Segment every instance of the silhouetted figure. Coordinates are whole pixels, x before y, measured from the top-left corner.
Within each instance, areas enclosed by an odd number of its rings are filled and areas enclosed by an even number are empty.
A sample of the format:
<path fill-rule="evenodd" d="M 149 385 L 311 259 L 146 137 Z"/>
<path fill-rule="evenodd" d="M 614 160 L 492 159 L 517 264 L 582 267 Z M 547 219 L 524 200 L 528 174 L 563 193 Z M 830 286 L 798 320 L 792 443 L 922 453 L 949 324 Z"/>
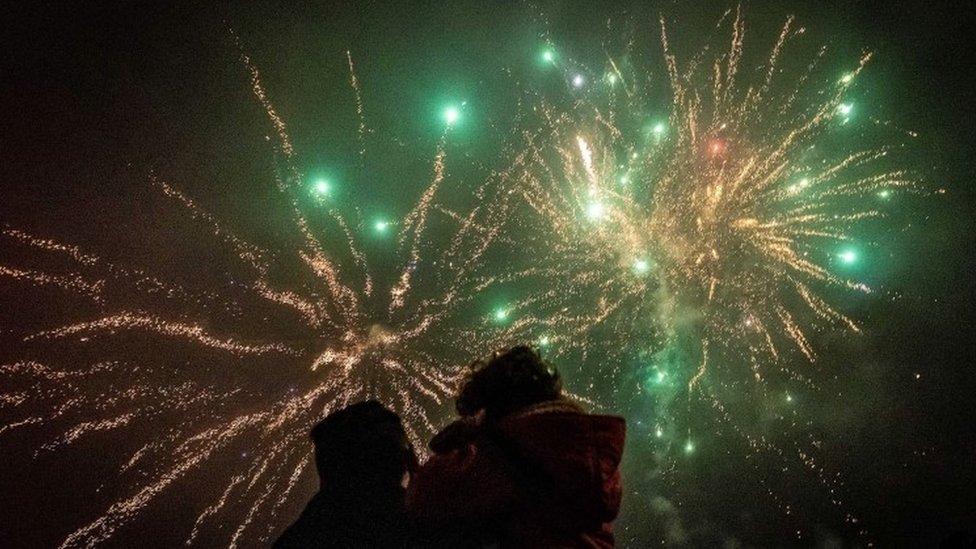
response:
<path fill-rule="evenodd" d="M 311 437 L 315 446 L 315 460 L 321 484 L 320 489 L 308 504 L 299 519 L 282 534 L 275 544 L 275 548 L 405 547 L 407 540 L 407 523 L 404 511 L 404 482 L 409 472 L 416 468 L 417 459 L 398 416 L 375 400 L 351 405 L 328 416 L 311 430 Z"/>
<path fill-rule="evenodd" d="M 562 396 L 560 376 L 529 347 L 519 346 L 474 366 L 475 370 L 458 395 L 455 407 L 462 418 L 448 426 L 429 443 L 434 455 L 413 476 L 407 492 L 407 510 L 417 522 L 421 545 L 461 547 L 613 547 L 612 522 L 618 514 L 621 496 L 619 466 L 625 438 L 624 418 L 586 414 L 582 409 Z"/>

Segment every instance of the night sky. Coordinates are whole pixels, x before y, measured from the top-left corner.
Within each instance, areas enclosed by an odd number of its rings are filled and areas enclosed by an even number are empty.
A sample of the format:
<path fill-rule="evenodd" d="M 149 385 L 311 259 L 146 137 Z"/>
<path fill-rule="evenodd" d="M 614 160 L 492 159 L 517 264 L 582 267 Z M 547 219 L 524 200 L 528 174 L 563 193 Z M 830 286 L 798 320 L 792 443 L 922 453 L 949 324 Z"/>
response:
<path fill-rule="evenodd" d="M 403 220 L 428 185 L 448 103 L 465 100 L 461 121 L 443 150 L 457 162 L 451 181 L 475 181 L 499 166 L 522 90 L 564 87 L 540 71 L 538 58 L 548 40 L 586 65 L 600 67 L 625 34 L 657 44 L 663 14 L 675 43 L 700 44 L 730 3 L 703 8 L 691 2 L 491 3 L 466 1 L 300 5 L 264 1 L 223 6 L 39 5 L 6 15 L 0 50 L 0 222 L 2 228 L 63 242 L 194 291 L 224 291 L 244 276 L 232 249 L 216 240 L 148 182 L 155 177 L 176 187 L 244 239 L 266 249 L 291 246 L 287 213 L 271 183 L 282 168 L 269 144 L 275 136 L 239 56 L 248 54 L 295 147 L 293 163 L 301 175 L 338 182 L 335 198 L 356 211 L 354 230 L 375 228 L 375 222 Z M 841 308 L 861 323 L 863 334 L 817 332 L 818 362 L 796 366 L 816 382 L 785 429 L 772 427 L 779 448 L 815 441 L 821 474 L 841 480 L 836 493 L 798 460 L 754 451 L 715 417 L 707 403 L 688 404 L 683 425 L 699 434 L 693 454 L 661 460 L 642 422 L 654 422 L 639 400 L 617 401 L 617 387 L 599 387 L 587 395 L 628 417 L 630 433 L 623 469 L 626 495 L 616 529 L 619 545 L 758 546 L 915 546 L 935 543 L 960 530 L 976 535 L 976 428 L 973 310 L 974 229 L 972 68 L 976 66 L 973 7 L 917 1 L 886 4 L 790 1 L 744 3 L 747 36 L 766 52 L 789 14 L 836 57 L 853 61 L 866 49 L 875 53 L 858 87 L 858 106 L 893 127 L 918 132 L 910 147 L 897 150 L 897 165 L 912 172 L 925 190 L 893 197 L 883 222 L 867 229 L 873 247 L 863 276 L 882 291 L 852 298 Z M 78 421 L 50 422 L 0 431 L 0 546 L 9 547 L 56 546 L 160 472 L 150 465 L 120 474 L 118 465 L 157 433 L 162 436 L 179 421 L 180 411 L 153 413 L 123 429 L 108 429 L 51 450 L 44 447 Z M 70 371 L 73 365 L 125 358 L 146 365 L 131 376 L 180 388 L 180 372 L 191 368 L 200 386 L 237 386 L 257 405 L 263 395 L 295 390 L 286 371 L 267 357 L 230 370 L 214 366 L 234 361 L 190 346 L 151 344 L 130 334 L 100 346 L 23 341 L 28 335 L 94 317 L 97 307 L 59 289 L 0 276 L 0 365 L 34 360 Z M 198 515 L 219 496 L 227 480 L 209 471 L 236 471 L 247 441 L 165 489 L 106 541 L 107 546 L 183 544 Z M 255 342 L 270 332 L 290 344 L 299 340 L 265 302 L 247 310 L 180 309 L 173 302 L 132 299 L 130 307 L 172 318 L 185 313 L 224 335 Z M 0 400 L 0 425 L 12 424 L 72 397 L 69 389 L 24 378 L 7 367 L 0 379 L 0 396 L 46 391 L 51 400 Z M 70 263 L 9 238 L 0 240 L 0 266 L 71 275 Z M 315 486 L 308 473 L 270 524 L 258 513 L 253 534 L 241 537 L 240 545 L 257 545 L 292 521 Z M 360 245 L 388 290 L 398 273 L 389 239 L 371 233 Z M 229 523 L 201 532 L 197 545 L 226 546 L 248 505 L 235 503 L 220 516 Z M 361 156 L 356 99 L 351 88 L 347 50 L 353 59 L 369 126 L 370 148 Z M 600 374 L 578 374 L 573 353 L 553 358 L 575 391 Z M 126 384 L 98 374 L 80 385 L 90 392 L 126 394 Z M 492 310 L 500 296 L 493 294 L 450 317 L 460 324 Z M 286 270 L 275 280 L 297 283 L 301 275 Z M 496 272 L 504 254 L 485 258 Z M 110 302 L 128 294 L 113 290 Z M 432 355 L 446 345 L 432 342 Z"/>

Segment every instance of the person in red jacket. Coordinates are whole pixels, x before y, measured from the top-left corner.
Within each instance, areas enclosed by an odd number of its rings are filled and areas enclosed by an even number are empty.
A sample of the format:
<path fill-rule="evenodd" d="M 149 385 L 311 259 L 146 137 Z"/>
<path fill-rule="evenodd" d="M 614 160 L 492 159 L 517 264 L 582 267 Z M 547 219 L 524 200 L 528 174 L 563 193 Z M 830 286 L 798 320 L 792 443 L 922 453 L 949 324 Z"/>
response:
<path fill-rule="evenodd" d="M 622 417 L 588 414 L 563 395 L 559 374 L 529 346 L 518 346 L 477 364 L 457 397 L 456 408 L 461 417 L 434 437 L 429 446 L 433 453 L 412 478 L 407 491 L 407 511 L 418 527 L 418 545 L 464 547 L 613 547 L 612 521 L 616 518 L 621 500 L 620 463 L 625 437 L 625 423 Z"/>

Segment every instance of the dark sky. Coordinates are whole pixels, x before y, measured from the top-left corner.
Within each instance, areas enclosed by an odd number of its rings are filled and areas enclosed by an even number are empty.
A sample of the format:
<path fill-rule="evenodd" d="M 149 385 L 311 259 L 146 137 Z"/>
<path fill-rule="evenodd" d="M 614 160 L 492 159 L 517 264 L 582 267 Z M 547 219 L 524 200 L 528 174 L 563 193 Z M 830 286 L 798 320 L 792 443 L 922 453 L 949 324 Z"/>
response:
<path fill-rule="evenodd" d="M 506 69 L 537 53 L 543 13 L 554 41 L 571 45 L 586 60 L 599 64 L 609 28 L 645 27 L 656 41 L 658 13 L 694 29 L 709 27 L 726 6 L 704 9 L 684 2 L 548 2 L 539 4 L 462 2 L 329 4 L 243 3 L 222 6 L 88 3 L 39 3 L 4 15 L 0 54 L 0 223 L 32 232 L 65 238 L 108 255 L 158 265 L 164 277 L 207 285 L 207 244 L 171 235 L 168 217 L 145 199 L 149 171 L 178 181 L 180 188 L 233 220 L 262 214 L 264 196 L 241 195 L 235 182 L 269 173 L 263 123 L 227 28 L 233 28 L 263 74 L 265 83 L 297 142 L 302 169 L 313 173 L 327 156 L 336 175 L 355 170 L 357 117 L 349 96 L 345 50 L 352 51 L 373 127 L 400 140 L 394 163 L 379 162 L 371 176 L 391 183 L 372 187 L 360 198 L 367 215 L 402 216 L 411 203 L 397 198 L 421 191 L 395 177 L 397 170 L 423 174 L 438 134 L 429 113 L 449 97 L 478 97 L 477 129 L 460 137 L 456 146 L 473 159 L 488 158 L 501 142 L 514 93 Z M 819 39 L 851 57 L 866 48 L 877 53 L 867 75 L 866 97 L 879 117 L 921 135 L 903 164 L 946 194 L 907 198 L 878 237 L 894 257 L 879 276 L 890 298 L 856 304 L 853 313 L 864 321 L 866 335 L 855 344 L 844 344 L 819 367 L 835 369 L 811 418 L 830 450 L 828 468 L 845 477 L 845 507 L 856 511 L 869 535 L 861 538 L 815 487 L 777 477 L 776 492 L 796 491 L 797 518 L 785 518 L 764 496 L 757 469 L 738 463 L 742 444 L 731 439 L 702 448 L 695 465 L 664 479 L 642 473 L 641 444 L 633 442 L 625 466 L 628 496 L 618 525 L 620 543 L 636 547 L 660 543 L 679 522 L 690 544 L 801 545 L 872 539 L 886 547 L 932 543 L 961 528 L 976 533 L 976 430 L 973 290 L 974 238 L 972 70 L 976 66 L 973 7 L 957 2 L 750 2 L 743 4 L 750 32 L 766 37 L 791 13 Z M 62 476 L 110 474 L 98 467 L 97 449 L 78 469 L 53 461 L 30 461 L 31 442 L 0 435 L 0 452 L 24 468 L 23 476 L 1 475 L 0 544 L 7 547 L 54 544 L 79 525 L 84 497 L 55 495 Z M 7 334 L 52 324 L 63 304 L 30 305 L 18 292 L 0 291 L 0 344 L 12 344 Z M 159 524 L 187 519 L 176 503 L 145 531 L 163 531 Z M 184 253 L 199 259 L 199 269 L 169 267 L 166 258 Z M 15 351 L 1 350 L 3 364 L 16 359 Z M 798 524 L 808 533 L 800 542 L 792 534 Z M 113 237 L 126 233 L 143 235 L 136 240 Z"/>

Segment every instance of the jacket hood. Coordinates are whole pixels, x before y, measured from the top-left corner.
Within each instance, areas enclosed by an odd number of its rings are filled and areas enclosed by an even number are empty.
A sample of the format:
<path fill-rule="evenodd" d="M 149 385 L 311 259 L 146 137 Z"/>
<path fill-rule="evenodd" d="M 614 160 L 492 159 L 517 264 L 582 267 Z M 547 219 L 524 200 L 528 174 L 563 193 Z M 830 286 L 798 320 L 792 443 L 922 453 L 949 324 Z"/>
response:
<path fill-rule="evenodd" d="M 619 510 L 621 498 L 619 467 L 624 446 L 626 427 L 623 417 L 587 414 L 569 400 L 544 402 L 498 420 L 497 429 L 522 457 L 547 476 L 546 483 L 554 488 L 556 499 L 567 503 L 567 511 L 580 519 L 595 519 L 601 522 L 609 522 L 615 518 Z"/>

